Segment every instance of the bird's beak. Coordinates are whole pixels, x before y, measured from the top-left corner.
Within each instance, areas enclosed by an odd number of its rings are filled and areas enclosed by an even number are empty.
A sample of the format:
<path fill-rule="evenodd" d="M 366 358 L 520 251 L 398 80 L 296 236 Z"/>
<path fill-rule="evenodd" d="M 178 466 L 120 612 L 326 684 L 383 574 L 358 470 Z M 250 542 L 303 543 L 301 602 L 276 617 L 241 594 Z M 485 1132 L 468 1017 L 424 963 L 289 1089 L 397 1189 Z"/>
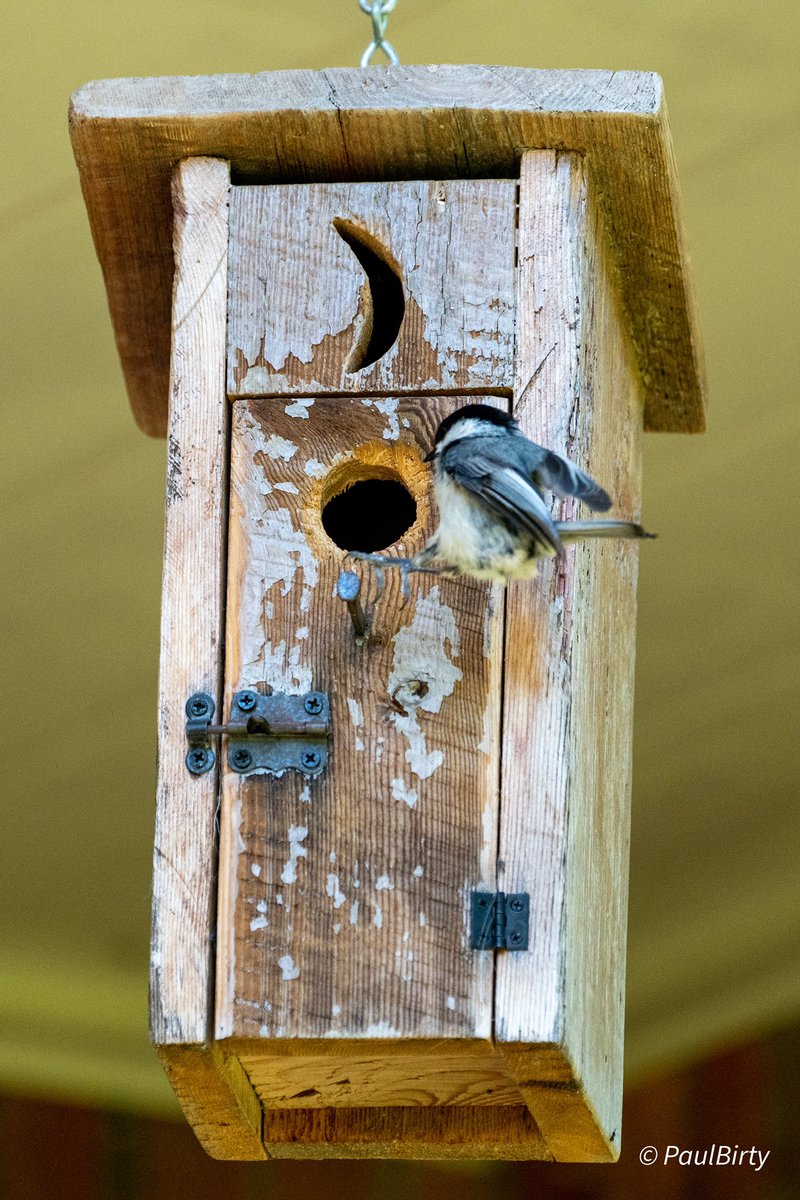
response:
<path fill-rule="evenodd" d="M 435 449 L 425 456 L 424 455 L 423 461 L 427 463 L 433 461 L 435 454 Z"/>

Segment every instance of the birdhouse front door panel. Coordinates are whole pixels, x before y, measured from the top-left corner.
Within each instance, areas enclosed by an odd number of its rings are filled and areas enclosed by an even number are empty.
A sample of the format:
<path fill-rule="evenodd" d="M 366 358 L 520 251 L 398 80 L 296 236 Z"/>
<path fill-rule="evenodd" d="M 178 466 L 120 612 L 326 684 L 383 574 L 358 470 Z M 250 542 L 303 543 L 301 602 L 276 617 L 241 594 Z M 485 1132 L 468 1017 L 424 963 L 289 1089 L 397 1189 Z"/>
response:
<path fill-rule="evenodd" d="M 452 398 L 311 398 L 302 404 L 276 399 L 236 401 L 233 412 L 226 632 L 226 712 L 241 692 L 326 695 L 329 705 L 329 759 L 322 773 L 241 774 L 223 762 L 216 1019 L 217 1037 L 264 1039 L 264 1055 L 271 1039 L 334 1039 L 350 1042 L 394 1042 L 409 1059 L 433 1042 L 481 1039 L 491 1053 L 493 954 L 469 949 L 470 893 L 495 888 L 499 793 L 500 675 L 502 660 L 502 593 L 479 581 L 416 575 L 404 600 L 398 578 L 388 577 L 379 597 L 376 577 L 364 569 L 368 644 L 356 636 L 346 607 L 335 591 L 348 547 L 417 553 L 434 528 L 425 463 L 437 424 L 460 403 Z M 317 1086 L 315 1103 L 364 1103 L 370 1086 Z M 446 1099 L 474 1084 L 463 1065 Z M 375 1103 L 402 1102 L 384 1100 L 388 1088 L 377 1079 Z"/>
<path fill-rule="evenodd" d="M 507 179 L 453 180 L 234 187 L 231 194 L 227 374 L 230 397 L 345 392 L 377 395 L 398 393 L 510 391 L 513 385 L 516 180 Z"/>

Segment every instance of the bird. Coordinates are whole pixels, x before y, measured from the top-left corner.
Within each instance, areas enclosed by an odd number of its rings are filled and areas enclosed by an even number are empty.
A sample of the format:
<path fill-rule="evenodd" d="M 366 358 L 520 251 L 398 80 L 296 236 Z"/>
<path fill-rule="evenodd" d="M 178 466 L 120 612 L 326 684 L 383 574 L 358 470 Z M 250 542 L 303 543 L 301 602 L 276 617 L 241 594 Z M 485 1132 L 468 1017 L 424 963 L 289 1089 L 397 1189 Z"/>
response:
<path fill-rule="evenodd" d="M 527 438 L 512 414 L 487 404 L 467 404 L 447 416 L 436 429 L 433 448 L 423 461 L 434 463 L 434 496 L 439 514 L 439 526 L 423 550 L 410 560 L 351 550 L 351 556 L 380 566 L 398 567 L 404 574 L 404 590 L 409 572 L 420 571 L 504 582 L 532 578 L 545 558 L 562 555 L 567 545 L 583 538 L 651 538 L 655 536 L 633 521 L 610 519 L 553 521 L 542 492 L 549 490 L 561 497 L 574 497 L 596 512 L 607 512 L 613 504 L 610 496 L 595 480 L 573 462 Z M 442 566 L 429 565 L 438 560 Z"/>

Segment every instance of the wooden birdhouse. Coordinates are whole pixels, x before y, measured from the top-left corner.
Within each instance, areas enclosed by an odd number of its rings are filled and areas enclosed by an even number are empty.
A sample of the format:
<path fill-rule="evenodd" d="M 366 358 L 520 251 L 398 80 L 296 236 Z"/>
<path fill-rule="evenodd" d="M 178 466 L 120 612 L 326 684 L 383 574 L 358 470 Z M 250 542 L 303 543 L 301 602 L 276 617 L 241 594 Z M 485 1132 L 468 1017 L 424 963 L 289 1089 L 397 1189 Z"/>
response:
<path fill-rule="evenodd" d="M 474 399 L 512 410 L 528 436 L 578 462 L 610 491 L 616 516 L 639 519 L 642 431 L 702 428 L 702 370 L 661 83 L 653 74 L 456 67 L 400 68 L 90 83 L 73 97 L 71 131 L 132 405 L 142 429 L 168 439 L 151 994 L 151 1035 L 186 1114 L 209 1153 L 222 1158 L 339 1157 L 615 1159 L 619 1149 L 637 546 L 624 542 L 583 542 L 507 590 L 471 579 L 413 575 L 408 599 L 390 571 L 380 596 L 375 572 L 346 558 L 347 549 L 415 554 L 436 526 L 426 455 L 442 418 Z M 340 594 L 342 570 L 359 573 L 366 632 Z"/>

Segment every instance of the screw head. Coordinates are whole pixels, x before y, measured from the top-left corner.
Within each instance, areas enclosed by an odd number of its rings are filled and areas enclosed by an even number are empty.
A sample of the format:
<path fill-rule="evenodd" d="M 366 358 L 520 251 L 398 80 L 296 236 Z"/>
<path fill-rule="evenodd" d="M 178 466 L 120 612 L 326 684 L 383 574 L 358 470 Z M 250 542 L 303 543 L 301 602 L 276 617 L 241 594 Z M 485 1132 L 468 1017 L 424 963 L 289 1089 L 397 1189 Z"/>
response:
<path fill-rule="evenodd" d="M 244 748 L 240 748 L 233 751 L 230 757 L 231 764 L 238 770 L 246 770 L 252 763 L 252 754 Z"/>
<path fill-rule="evenodd" d="M 485 908 L 489 907 L 490 902 L 488 898 L 484 896 L 480 896 L 477 902 L 479 908 Z"/>
<path fill-rule="evenodd" d="M 248 712 L 253 710 L 256 706 L 257 698 L 255 693 L 248 691 L 242 691 L 237 697 L 237 706 L 243 711 Z"/>
<path fill-rule="evenodd" d="M 321 764 L 321 755 L 316 751 L 310 750 L 304 752 L 302 756 L 302 763 L 305 769 L 313 770 Z"/>
<path fill-rule="evenodd" d="M 521 933 L 514 931 L 516 932 L 512 932 L 509 939 L 512 943 L 517 944 L 521 941 Z"/>
<path fill-rule="evenodd" d="M 213 750 L 197 747 L 189 750 L 185 758 L 186 765 L 188 769 L 192 774 L 199 775 L 204 773 L 211 769 L 215 760 Z"/>
<path fill-rule="evenodd" d="M 514 899 L 509 902 L 510 907 L 513 911 L 517 912 L 521 911 L 523 907 L 522 901 L 518 899 Z"/>
<path fill-rule="evenodd" d="M 311 715 L 318 715 L 322 710 L 323 706 L 322 699 L 317 695 L 312 693 L 305 699 L 304 706 L 306 712 Z"/>
<path fill-rule="evenodd" d="M 210 698 L 202 694 L 195 694 L 187 701 L 186 708 L 186 713 L 189 718 L 198 718 L 210 715 L 212 707 Z"/>

